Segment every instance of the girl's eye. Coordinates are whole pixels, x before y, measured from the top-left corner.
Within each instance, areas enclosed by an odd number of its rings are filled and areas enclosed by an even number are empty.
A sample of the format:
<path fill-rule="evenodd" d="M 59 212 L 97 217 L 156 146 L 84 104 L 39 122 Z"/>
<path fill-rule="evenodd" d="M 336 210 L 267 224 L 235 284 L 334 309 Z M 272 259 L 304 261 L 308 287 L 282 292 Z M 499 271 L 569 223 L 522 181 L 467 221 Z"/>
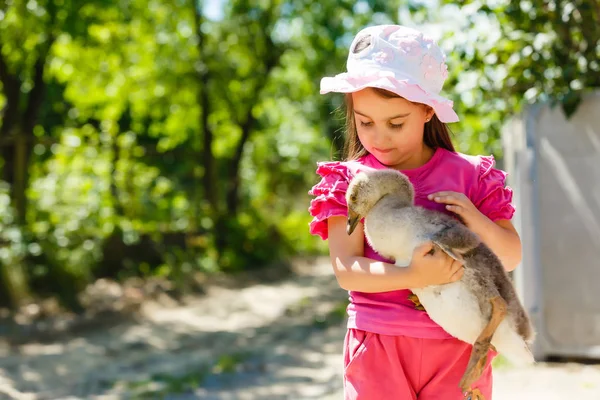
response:
<path fill-rule="evenodd" d="M 402 128 L 403 124 L 394 124 L 390 123 L 389 125 L 391 129 L 398 129 Z M 371 127 L 373 124 L 373 122 L 366 122 L 360 121 L 360 125 L 363 127 Z"/>

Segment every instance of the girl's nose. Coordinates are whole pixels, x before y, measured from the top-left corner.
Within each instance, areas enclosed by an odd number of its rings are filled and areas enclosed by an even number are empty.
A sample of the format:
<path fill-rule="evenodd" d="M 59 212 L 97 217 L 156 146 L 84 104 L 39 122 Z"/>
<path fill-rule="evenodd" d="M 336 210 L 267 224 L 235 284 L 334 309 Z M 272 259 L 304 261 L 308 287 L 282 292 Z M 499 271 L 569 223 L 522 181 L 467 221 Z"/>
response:
<path fill-rule="evenodd" d="M 377 128 L 373 130 L 373 134 L 372 138 L 373 144 L 377 147 L 384 145 L 388 142 L 388 138 L 386 133 L 385 133 L 383 129 L 379 128 Z"/>

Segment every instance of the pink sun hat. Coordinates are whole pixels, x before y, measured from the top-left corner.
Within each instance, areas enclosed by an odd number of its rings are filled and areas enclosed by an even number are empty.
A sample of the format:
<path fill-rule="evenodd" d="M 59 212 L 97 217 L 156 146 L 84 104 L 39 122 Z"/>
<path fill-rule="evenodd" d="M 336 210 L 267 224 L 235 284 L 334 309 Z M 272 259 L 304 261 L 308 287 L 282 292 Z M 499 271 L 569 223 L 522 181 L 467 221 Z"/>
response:
<path fill-rule="evenodd" d="M 452 101 L 439 94 L 448 75 L 445 55 L 433 39 L 414 29 L 397 25 L 379 25 L 365 28 L 358 33 L 350 46 L 346 72 L 330 77 L 321 78 L 320 93 L 325 94 L 330 92 L 351 93 L 370 87 L 388 90 L 410 101 L 426 104 L 433 108 L 439 120 L 446 123 L 459 121 L 458 117 L 454 110 Z"/>

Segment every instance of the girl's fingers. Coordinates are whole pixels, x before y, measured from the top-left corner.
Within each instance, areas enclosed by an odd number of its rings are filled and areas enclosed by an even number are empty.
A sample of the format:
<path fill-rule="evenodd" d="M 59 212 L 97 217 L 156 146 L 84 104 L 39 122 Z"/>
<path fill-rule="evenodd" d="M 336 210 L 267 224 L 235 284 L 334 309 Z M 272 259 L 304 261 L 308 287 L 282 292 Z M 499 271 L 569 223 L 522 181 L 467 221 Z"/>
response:
<path fill-rule="evenodd" d="M 450 191 L 438 191 L 440 192 L 436 192 L 429 195 L 428 196 L 429 199 L 434 199 L 432 198 L 437 197 L 452 196 L 461 195 L 461 193 Z"/>
<path fill-rule="evenodd" d="M 453 204 L 462 204 L 464 201 L 464 196 L 456 193 L 450 192 L 438 192 L 440 193 L 435 193 L 428 196 L 428 199 L 434 201 L 438 203 Z"/>
<path fill-rule="evenodd" d="M 452 282 L 455 282 L 461 279 L 463 275 L 464 271 L 464 267 L 461 266 L 452 276 L 451 279 Z"/>
<path fill-rule="evenodd" d="M 464 209 L 462 206 L 456 205 L 446 205 L 446 209 L 456 214 L 461 215 L 464 213 Z"/>
<path fill-rule="evenodd" d="M 437 196 L 439 197 L 434 197 L 434 201 L 439 202 L 437 203 L 454 204 L 461 204 L 461 199 L 458 198 L 454 196 Z"/>
<path fill-rule="evenodd" d="M 451 267 L 451 272 L 452 276 L 456 276 L 457 274 L 461 276 L 464 270 L 463 264 L 458 261 L 453 259 Z"/>
<path fill-rule="evenodd" d="M 429 255 L 433 255 L 435 254 L 434 250 L 434 246 L 433 242 L 429 241 L 418 246 L 415 250 L 415 252 L 423 257 Z"/>
<path fill-rule="evenodd" d="M 451 273 L 453 274 L 457 272 L 462 266 L 460 263 L 453 259 L 451 259 L 451 267 L 450 265 Z"/>

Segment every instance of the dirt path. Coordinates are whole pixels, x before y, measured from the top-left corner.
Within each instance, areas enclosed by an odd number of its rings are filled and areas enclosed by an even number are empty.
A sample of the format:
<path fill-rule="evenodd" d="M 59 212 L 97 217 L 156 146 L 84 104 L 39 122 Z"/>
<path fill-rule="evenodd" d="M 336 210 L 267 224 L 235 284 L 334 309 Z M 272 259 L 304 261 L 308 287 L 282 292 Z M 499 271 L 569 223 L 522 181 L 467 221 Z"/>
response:
<path fill-rule="evenodd" d="M 50 343 L 34 343 L 12 346 L 0 345 L 0 399 L 124 399 L 147 398 L 188 399 L 319 399 L 326 400 L 341 399 L 341 353 L 344 324 L 343 308 L 347 297 L 332 278 L 326 259 L 319 259 L 313 262 L 297 263 L 295 277 L 275 283 L 255 285 L 239 289 L 214 287 L 205 296 L 191 300 L 184 305 L 168 307 L 153 303 L 145 304 L 138 319 L 77 336 L 65 337 Z M 505 367 L 495 370 L 495 399 L 528 400 L 581 399 L 600 400 L 600 367 L 574 364 L 558 365 L 540 364 L 534 368 L 518 370 Z"/>

